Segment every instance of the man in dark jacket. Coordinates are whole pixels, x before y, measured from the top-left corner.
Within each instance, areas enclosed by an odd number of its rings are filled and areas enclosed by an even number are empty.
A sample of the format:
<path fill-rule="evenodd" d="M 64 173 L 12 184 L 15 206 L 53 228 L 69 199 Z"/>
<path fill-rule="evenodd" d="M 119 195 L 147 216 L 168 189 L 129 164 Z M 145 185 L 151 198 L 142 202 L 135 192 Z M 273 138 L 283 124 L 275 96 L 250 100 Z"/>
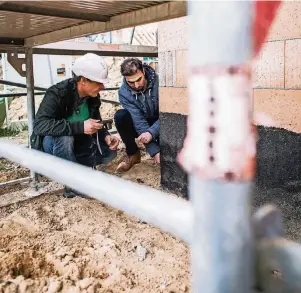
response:
<path fill-rule="evenodd" d="M 101 104 L 100 99 L 99 92 L 104 89 L 104 84 L 107 80 L 108 70 L 107 66 L 103 58 L 94 54 L 89 53 L 81 57 L 76 60 L 72 69 L 74 77 L 61 82 L 49 88 L 46 93 L 37 113 L 31 140 L 32 147 L 61 158 L 91 167 L 101 164 L 106 164 L 116 157 L 116 150 L 120 140 L 117 137 L 111 136 L 101 123 L 101 117 L 99 109 Z M 80 194 L 69 188 L 65 188 L 64 197 L 73 197 Z"/>
<path fill-rule="evenodd" d="M 153 68 L 147 65 L 143 65 L 139 59 L 133 58 L 129 58 L 124 61 L 121 66 L 121 73 L 124 77 L 123 83 L 119 91 L 119 101 L 124 109 L 117 111 L 114 118 L 116 127 L 126 147 L 127 157 L 125 161 L 119 164 L 116 171 L 125 172 L 132 168 L 133 165 L 140 163 L 141 159 L 140 151 L 136 143 L 135 139 L 145 145 L 147 151 L 156 163 L 160 163 L 159 128 L 159 102 L 158 98 L 159 86 L 158 76 Z"/>

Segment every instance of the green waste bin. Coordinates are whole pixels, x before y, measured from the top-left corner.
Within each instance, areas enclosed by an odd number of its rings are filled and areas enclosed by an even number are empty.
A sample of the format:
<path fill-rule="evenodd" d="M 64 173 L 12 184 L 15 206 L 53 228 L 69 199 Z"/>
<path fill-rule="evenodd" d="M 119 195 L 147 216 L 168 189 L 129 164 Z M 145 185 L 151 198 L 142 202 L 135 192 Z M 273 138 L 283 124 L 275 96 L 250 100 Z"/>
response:
<path fill-rule="evenodd" d="M 0 127 L 2 126 L 6 116 L 5 102 L 4 98 L 0 98 Z"/>
<path fill-rule="evenodd" d="M 6 113 L 5 100 L 4 98 L 0 98 L 0 126 L 1 128 L 4 122 L 6 117 Z M 13 98 L 11 97 L 12 98 L 8 98 L 8 103 L 10 106 L 11 101 L 12 103 Z"/>

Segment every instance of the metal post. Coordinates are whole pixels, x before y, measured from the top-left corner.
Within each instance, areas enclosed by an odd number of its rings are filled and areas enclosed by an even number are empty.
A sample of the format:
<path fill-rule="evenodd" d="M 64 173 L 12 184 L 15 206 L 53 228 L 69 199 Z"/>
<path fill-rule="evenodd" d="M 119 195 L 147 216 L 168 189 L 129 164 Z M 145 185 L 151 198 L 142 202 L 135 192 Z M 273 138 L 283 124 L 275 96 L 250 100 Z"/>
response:
<path fill-rule="evenodd" d="M 250 219 L 249 203 L 250 199 L 249 194 L 251 182 L 247 180 L 245 182 L 237 181 L 231 183 L 214 179 L 194 173 L 189 179 L 189 191 L 194 209 L 194 219 L 192 251 L 193 293 L 199 293 L 203 292 L 210 293 L 246 293 L 251 292 L 253 280 L 252 275 L 252 237 Z M 244 64 L 251 59 L 252 51 L 251 31 L 252 17 L 252 1 L 228 1 L 224 2 L 206 1 L 188 1 L 190 20 L 189 64 L 190 74 L 195 68 L 206 71 L 206 66 L 220 68 L 227 68 Z M 197 96 L 199 89 L 189 88 L 190 108 L 197 106 L 197 100 L 208 98 L 201 95 Z M 197 144 L 200 137 L 209 126 L 205 123 L 199 130 L 198 134 L 189 138 L 192 142 Z M 219 116 L 220 111 L 216 111 L 215 119 L 224 119 Z M 205 121 L 201 112 L 198 119 Z M 205 82 L 196 86 L 208 86 Z M 199 153 L 203 151 L 199 149 Z"/>
<path fill-rule="evenodd" d="M 10 126 L 9 113 L 9 107 L 8 100 L 6 97 L 5 102 L 5 106 L 6 120 L 6 124 L 7 130 Z"/>
<path fill-rule="evenodd" d="M 8 129 L 10 125 L 9 116 L 9 108 L 8 99 L 5 99 L 5 104 L 6 120 L 6 126 Z M 3 74 L 2 78 L 5 79 L 6 79 L 6 66 L 7 54 L 3 54 L 2 59 L 2 70 Z M 7 93 L 7 87 L 8 86 L 4 85 L 4 93 Z"/>
<path fill-rule="evenodd" d="M 30 149 L 31 147 L 30 138 L 33 131 L 33 128 L 35 116 L 35 105 L 34 86 L 34 82 L 33 61 L 33 52 L 32 48 L 26 48 L 25 55 L 26 53 L 26 74 L 27 96 L 27 104 L 28 126 L 28 142 Z M 37 178 L 36 174 L 32 171 L 30 172 L 30 176 L 32 179 L 32 186 L 35 190 L 37 185 L 36 183 L 37 179 Z"/>
<path fill-rule="evenodd" d="M 130 44 L 132 45 L 134 37 L 136 27 L 133 27 L 132 31 L 131 32 Z"/>

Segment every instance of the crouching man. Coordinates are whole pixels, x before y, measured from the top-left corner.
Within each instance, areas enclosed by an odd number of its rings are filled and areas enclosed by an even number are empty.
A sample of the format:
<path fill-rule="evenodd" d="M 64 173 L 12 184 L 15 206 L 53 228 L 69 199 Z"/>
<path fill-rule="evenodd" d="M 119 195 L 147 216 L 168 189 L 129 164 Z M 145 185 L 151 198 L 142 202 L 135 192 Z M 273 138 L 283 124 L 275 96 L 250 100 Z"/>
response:
<path fill-rule="evenodd" d="M 99 109 L 101 104 L 99 92 L 104 89 L 104 84 L 107 80 L 108 72 L 108 68 L 103 58 L 94 54 L 89 53 L 76 60 L 72 69 L 74 77 L 61 82 L 51 87 L 47 90 L 36 115 L 33 132 L 31 139 L 31 144 L 33 148 L 38 149 L 55 156 L 93 168 L 100 164 L 105 164 L 116 158 L 116 152 L 119 141 L 118 137 L 111 136 L 101 123 L 101 117 Z M 69 188 L 65 188 L 64 195 L 67 198 L 81 195 L 77 192 Z"/>
<path fill-rule="evenodd" d="M 159 128 L 159 108 L 158 97 L 159 85 L 158 76 L 153 68 L 147 65 L 143 65 L 139 59 L 133 58 L 129 58 L 124 61 L 121 66 L 121 73 L 124 78 L 123 83 L 119 91 L 119 101 L 123 108 L 115 113 L 115 125 L 126 147 L 127 156 L 125 161 L 119 164 L 116 171 L 125 172 L 131 169 L 133 165 L 140 163 L 141 159 L 140 151 L 136 143 L 135 139 L 144 144 L 149 155 L 153 158 L 156 163 L 160 163 Z"/>

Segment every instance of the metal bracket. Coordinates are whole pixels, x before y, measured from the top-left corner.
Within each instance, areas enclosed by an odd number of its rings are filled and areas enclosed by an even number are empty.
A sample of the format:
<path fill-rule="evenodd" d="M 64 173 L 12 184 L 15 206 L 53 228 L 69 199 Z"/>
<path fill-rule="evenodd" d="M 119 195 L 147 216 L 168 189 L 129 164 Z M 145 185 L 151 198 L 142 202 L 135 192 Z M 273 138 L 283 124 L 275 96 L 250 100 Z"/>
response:
<path fill-rule="evenodd" d="M 253 218 L 254 229 L 256 240 L 256 244 L 255 248 L 256 254 L 256 287 L 265 293 L 286 293 L 301 292 L 301 244 L 289 240 L 284 237 L 284 230 L 280 211 L 274 205 L 268 205 L 259 209 Z"/>
<path fill-rule="evenodd" d="M 23 77 L 27 76 L 26 75 L 26 69 L 25 54 L 21 54 L 12 52 L 8 52 L 10 53 L 7 53 L 7 60 L 18 73 Z"/>

